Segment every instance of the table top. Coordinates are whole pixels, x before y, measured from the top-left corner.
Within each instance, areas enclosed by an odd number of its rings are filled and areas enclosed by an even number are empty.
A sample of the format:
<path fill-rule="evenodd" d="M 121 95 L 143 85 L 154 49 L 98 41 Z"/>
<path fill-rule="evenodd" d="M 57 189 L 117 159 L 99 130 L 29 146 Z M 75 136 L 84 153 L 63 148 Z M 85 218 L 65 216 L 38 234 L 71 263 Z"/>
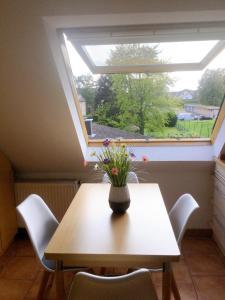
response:
<path fill-rule="evenodd" d="M 62 260 L 66 263 L 72 263 L 75 265 L 89 266 L 150 267 L 154 263 L 160 263 L 170 261 L 175 261 L 179 259 L 180 253 L 163 199 L 158 184 L 128 184 L 131 202 L 129 208 L 125 214 L 121 215 L 113 215 L 109 205 L 108 200 L 110 184 L 99 183 L 97 184 L 82 184 L 51 240 L 45 252 L 45 257 L 49 259 Z"/>

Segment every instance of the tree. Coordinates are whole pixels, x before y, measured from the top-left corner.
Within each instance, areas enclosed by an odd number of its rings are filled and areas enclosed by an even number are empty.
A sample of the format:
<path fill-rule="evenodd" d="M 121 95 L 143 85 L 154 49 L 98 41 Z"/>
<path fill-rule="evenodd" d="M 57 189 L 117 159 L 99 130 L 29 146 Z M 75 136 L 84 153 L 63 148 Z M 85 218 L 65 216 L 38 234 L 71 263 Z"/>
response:
<path fill-rule="evenodd" d="M 94 111 L 94 103 L 96 91 L 96 84 L 92 76 L 90 75 L 81 75 L 76 78 L 76 82 L 78 93 L 83 96 L 84 99 L 86 100 L 87 114 L 91 114 L 92 115 Z"/>
<path fill-rule="evenodd" d="M 113 101 L 114 95 L 112 88 L 112 81 L 111 77 L 106 75 L 103 75 L 98 79 L 97 84 L 97 88 L 95 98 L 95 109 L 100 105 L 108 102 L 108 103 Z"/>
<path fill-rule="evenodd" d="M 109 59 L 105 62 L 109 65 L 139 65 L 150 64 L 159 62 L 158 56 L 159 52 L 157 49 L 157 46 L 149 46 L 138 44 L 123 44 L 116 46 L 116 48 L 112 50 L 111 50 Z"/>
<path fill-rule="evenodd" d="M 94 120 L 100 124 L 109 125 L 107 126 L 117 127 L 119 126 L 118 121 L 118 117 L 119 109 L 116 101 L 115 100 L 115 94 L 113 90 L 112 84 L 112 80 L 111 76 L 102 75 L 99 79 L 97 83 L 97 89 L 95 99 L 95 107 Z"/>
<path fill-rule="evenodd" d="M 212 70 L 208 69 L 203 74 L 199 83 L 198 92 L 198 98 L 200 103 L 206 105 L 220 106 L 223 100 L 225 92 L 225 69 L 220 69 Z"/>
<path fill-rule="evenodd" d="M 168 97 L 168 86 L 172 83 L 167 74 L 146 74 L 119 74 L 111 75 L 113 84 L 113 89 L 115 92 L 117 104 L 119 108 L 119 113 L 118 117 L 120 126 L 122 128 L 127 128 L 132 125 L 138 126 L 140 134 L 145 134 L 145 129 L 149 132 L 163 130 L 167 120 L 167 116 L 165 112 L 171 109 L 175 102 Z M 152 47 L 134 44 L 135 45 L 120 45 L 111 51 L 111 55 L 107 62 L 110 65 L 120 65 L 160 63 L 158 56 L 158 51 L 156 46 Z"/>

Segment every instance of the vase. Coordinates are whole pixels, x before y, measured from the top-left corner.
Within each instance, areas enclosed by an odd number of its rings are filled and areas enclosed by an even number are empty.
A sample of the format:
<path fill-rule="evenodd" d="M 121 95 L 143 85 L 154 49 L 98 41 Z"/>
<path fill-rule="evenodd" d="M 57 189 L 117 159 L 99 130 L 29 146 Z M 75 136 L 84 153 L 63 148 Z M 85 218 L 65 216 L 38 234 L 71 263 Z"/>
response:
<path fill-rule="evenodd" d="M 119 214 L 123 214 L 129 208 L 130 204 L 130 198 L 128 186 L 116 187 L 112 185 L 111 184 L 109 195 L 109 203 L 110 207 L 114 213 Z"/>

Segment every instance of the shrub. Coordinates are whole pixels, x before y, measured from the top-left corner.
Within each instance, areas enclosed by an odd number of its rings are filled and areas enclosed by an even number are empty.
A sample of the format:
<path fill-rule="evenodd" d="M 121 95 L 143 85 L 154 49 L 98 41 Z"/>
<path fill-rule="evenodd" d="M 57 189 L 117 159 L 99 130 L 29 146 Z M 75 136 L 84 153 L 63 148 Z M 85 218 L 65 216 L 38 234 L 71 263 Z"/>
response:
<path fill-rule="evenodd" d="M 168 127 L 175 127 L 177 122 L 177 116 L 175 112 L 168 112 L 166 117 L 166 121 L 165 126 Z"/>

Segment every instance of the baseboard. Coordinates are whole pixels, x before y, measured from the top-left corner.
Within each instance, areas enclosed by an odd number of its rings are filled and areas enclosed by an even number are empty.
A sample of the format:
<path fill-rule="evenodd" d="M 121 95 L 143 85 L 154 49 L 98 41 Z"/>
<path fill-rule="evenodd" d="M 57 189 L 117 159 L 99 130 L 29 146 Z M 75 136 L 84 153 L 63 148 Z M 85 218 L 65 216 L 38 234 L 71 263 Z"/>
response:
<path fill-rule="evenodd" d="M 208 238 L 212 238 L 213 234 L 213 233 L 212 229 L 187 229 L 185 233 L 185 237 L 191 237 Z"/>

